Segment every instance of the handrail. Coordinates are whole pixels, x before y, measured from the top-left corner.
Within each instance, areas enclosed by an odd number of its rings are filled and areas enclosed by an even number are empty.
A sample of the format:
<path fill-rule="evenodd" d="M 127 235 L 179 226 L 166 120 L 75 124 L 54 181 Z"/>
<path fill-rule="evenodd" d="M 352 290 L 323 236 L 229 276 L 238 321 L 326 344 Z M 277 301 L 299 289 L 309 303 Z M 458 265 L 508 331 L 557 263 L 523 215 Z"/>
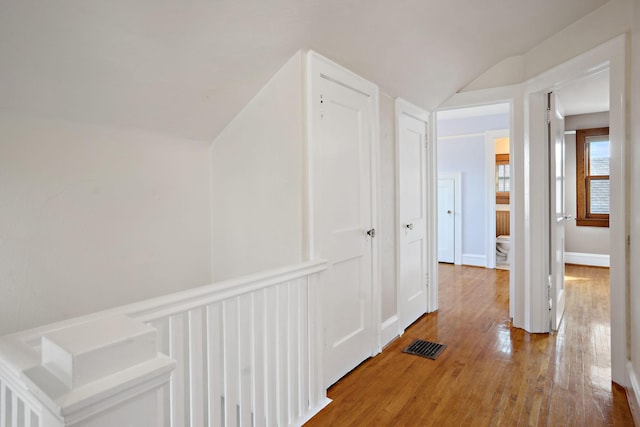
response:
<path fill-rule="evenodd" d="M 30 366 L 31 362 L 37 363 L 38 359 L 32 358 L 39 355 L 28 350 L 39 350 L 39 339 L 43 334 L 67 327 L 73 324 L 86 322 L 102 317 L 115 314 L 125 314 L 143 321 L 150 320 L 162 314 L 168 314 L 193 306 L 202 305 L 201 301 L 214 302 L 227 298 L 241 295 L 261 287 L 268 287 L 276 283 L 317 273 L 327 269 L 327 264 L 326 260 L 313 260 L 280 268 L 272 269 L 266 271 L 224 280 L 161 296 L 60 321 L 17 332 L 0 337 L 0 366 L 6 350 L 11 347 L 25 350 L 16 355 L 18 360 L 12 358 L 17 368 L 23 369 Z"/>
<path fill-rule="evenodd" d="M 31 411 L 27 415 L 39 418 L 38 425 L 47 426 L 41 422 L 41 414 L 45 406 L 51 407 L 51 401 L 44 405 L 42 401 L 31 394 L 29 384 L 33 388 L 33 382 L 29 382 L 30 375 L 40 375 L 43 349 L 41 343 L 44 336 L 52 336 L 90 322 L 97 323 L 112 316 L 125 316 L 140 322 L 152 325 L 157 321 L 163 322 L 176 316 L 181 316 L 219 304 L 224 304 L 247 295 L 265 291 L 274 286 L 286 286 L 290 283 L 297 287 L 306 282 L 309 294 L 304 299 L 317 297 L 314 282 L 309 282 L 309 278 L 327 269 L 327 261 L 315 260 L 298 264 L 222 281 L 174 293 L 73 318 L 6 335 L 0 338 L 0 388 L 11 386 L 8 390 L 21 399 L 23 406 L 30 405 Z M 316 309 L 307 307 L 310 317 L 309 332 L 315 335 L 318 326 L 314 319 Z M 320 396 L 316 403 L 322 401 L 327 399 Z M 311 336 L 306 339 L 318 340 Z M 181 366 L 180 359 L 177 367 Z"/>

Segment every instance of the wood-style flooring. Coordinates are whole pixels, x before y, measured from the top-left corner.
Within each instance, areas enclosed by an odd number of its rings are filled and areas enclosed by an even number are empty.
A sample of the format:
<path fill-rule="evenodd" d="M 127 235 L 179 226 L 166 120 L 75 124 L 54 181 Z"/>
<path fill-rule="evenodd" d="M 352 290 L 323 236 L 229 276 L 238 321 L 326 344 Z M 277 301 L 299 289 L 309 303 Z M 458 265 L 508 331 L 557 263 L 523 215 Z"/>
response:
<path fill-rule="evenodd" d="M 610 381 L 609 269 L 566 265 L 567 307 L 560 329 L 556 335 L 533 334 L 511 327 L 508 310 L 508 271 L 440 264 L 439 311 L 422 317 L 377 356 L 366 361 L 330 388 L 327 395 L 334 401 L 308 422 L 308 426 L 632 426 L 633 422 L 624 390 Z M 416 338 L 439 342 L 448 346 L 436 361 L 401 353 Z"/>

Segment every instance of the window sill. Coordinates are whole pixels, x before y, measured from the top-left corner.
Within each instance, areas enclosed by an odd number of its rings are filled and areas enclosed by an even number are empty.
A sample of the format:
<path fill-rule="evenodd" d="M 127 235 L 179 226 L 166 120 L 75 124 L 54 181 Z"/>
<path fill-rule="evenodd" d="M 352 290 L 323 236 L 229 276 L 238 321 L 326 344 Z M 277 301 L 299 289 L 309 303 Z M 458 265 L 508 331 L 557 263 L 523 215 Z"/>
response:
<path fill-rule="evenodd" d="M 577 226 L 603 227 L 609 227 L 609 219 L 594 219 L 588 218 L 590 219 L 576 219 L 576 222 Z"/>

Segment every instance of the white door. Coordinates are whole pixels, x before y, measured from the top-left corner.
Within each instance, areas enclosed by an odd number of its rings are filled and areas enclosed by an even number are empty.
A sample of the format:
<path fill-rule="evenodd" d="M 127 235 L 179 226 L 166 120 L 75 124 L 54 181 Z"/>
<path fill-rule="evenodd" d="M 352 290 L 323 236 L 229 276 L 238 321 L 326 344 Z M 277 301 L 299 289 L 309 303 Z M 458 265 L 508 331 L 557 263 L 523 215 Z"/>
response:
<path fill-rule="evenodd" d="M 564 169 L 565 159 L 564 122 L 563 113 L 554 94 L 550 93 L 548 99 L 549 123 L 549 136 L 548 140 L 550 181 L 549 189 L 550 223 L 549 250 L 550 258 L 549 262 L 550 268 L 549 301 L 551 330 L 558 330 L 564 312 L 565 304 L 564 261 L 565 217 L 564 201 L 565 197 L 565 176 Z"/>
<path fill-rule="evenodd" d="M 455 233 L 454 211 L 455 207 L 455 179 L 451 178 L 439 178 L 438 183 L 438 206 L 437 210 L 438 224 L 438 262 L 454 263 Z"/>
<path fill-rule="evenodd" d="M 400 321 L 400 326 L 403 330 L 427 311 L 427 235 L 426 228 L 427 224 L 426 199 L 426 123 L 401 113 L 398 122 L 398 133 L 399 137 L 398 146 L 399 232 L 399 256 L 398 309 Z"/>
<path fill-rule="evenodd" d="M 322 298 L 322 317 L 325 330 L 324 383 L 328 387 L 373 354 L 374 338 L 372 316 L 372 233 L 368 234 L 372 228 L 371 175 L 371 126 L 373 118 L 370 97 L 333 79 L 329 80 L 323 75 L 314 81 L 312 92 L 312 175 L 313 189 L 314 257 L 328 260 L 329 268 L 322 276 L 320 286 Z"/>

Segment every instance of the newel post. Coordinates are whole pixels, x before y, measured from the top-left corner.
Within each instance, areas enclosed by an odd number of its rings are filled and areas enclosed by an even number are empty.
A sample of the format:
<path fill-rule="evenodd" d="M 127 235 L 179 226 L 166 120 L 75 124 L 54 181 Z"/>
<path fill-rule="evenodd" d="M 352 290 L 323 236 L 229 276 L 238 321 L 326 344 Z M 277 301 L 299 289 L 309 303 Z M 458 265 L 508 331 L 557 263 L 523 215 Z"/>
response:
<path fill-rule="evenodd" d="M 43 427 L 73 426 L 78 427 L 119 426 L 156 426 L 161 404 L 159 390 L 167 385 L 176 362 L 157 351 L 156 330 L 152 327 L 123 315 L 115 315 L 74 325 L 44 334 L 41 338 L 41 364 L 25 370 L 22 375 L 30 391 L 43 404 Z"/>

